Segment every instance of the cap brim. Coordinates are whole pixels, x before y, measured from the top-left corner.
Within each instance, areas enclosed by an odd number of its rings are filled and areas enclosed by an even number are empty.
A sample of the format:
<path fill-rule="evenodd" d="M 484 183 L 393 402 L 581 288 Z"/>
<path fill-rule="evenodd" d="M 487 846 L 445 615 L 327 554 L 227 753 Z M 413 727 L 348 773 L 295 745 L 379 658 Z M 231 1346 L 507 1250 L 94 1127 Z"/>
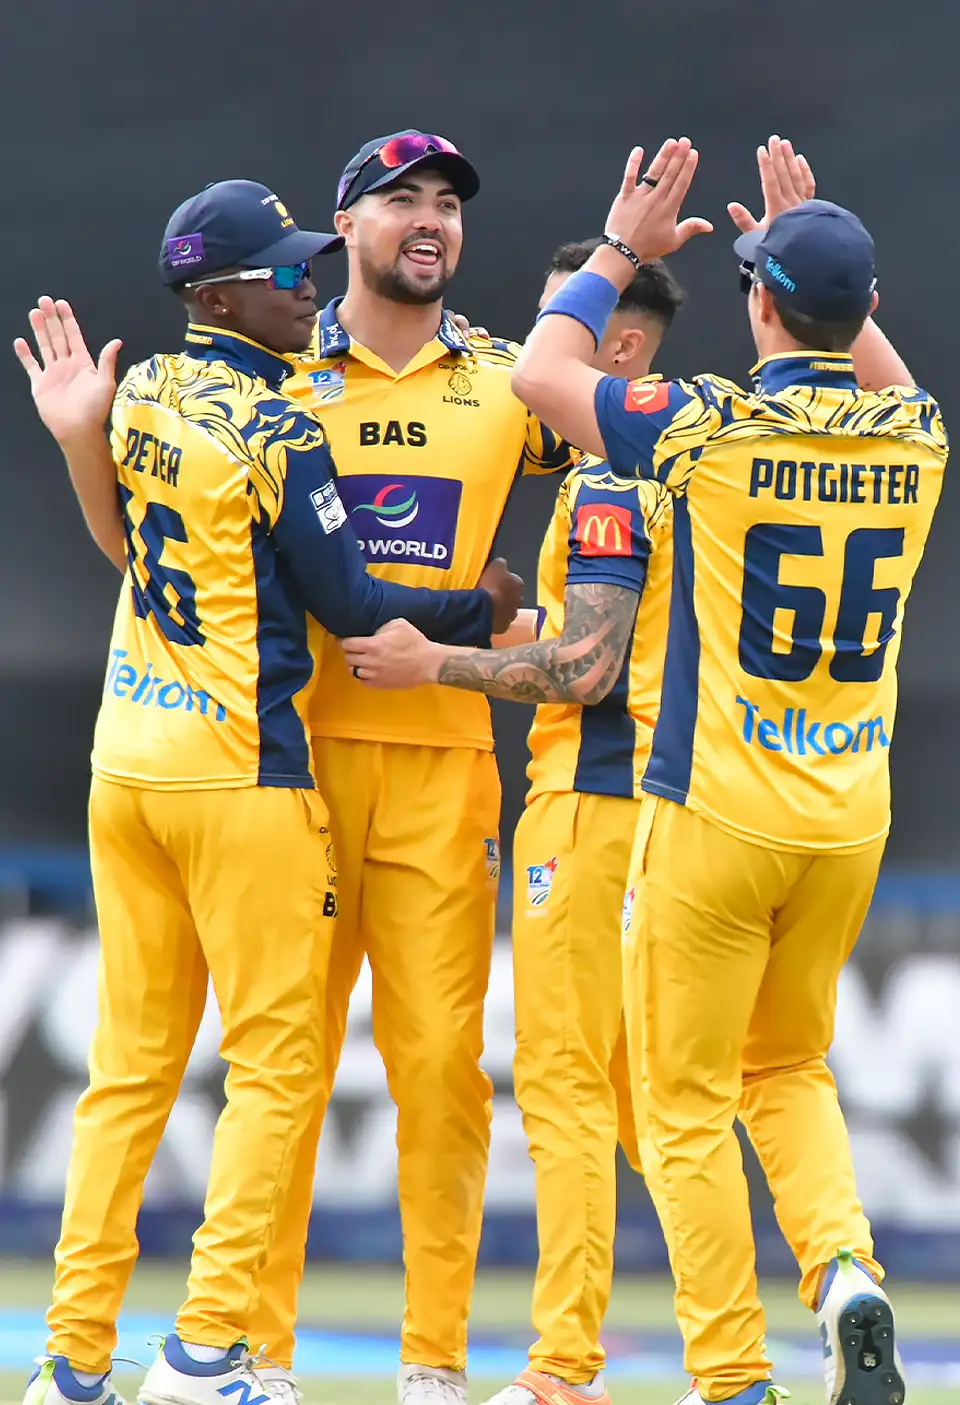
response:
<path fill-rule="evenodd" d="M 361 194 L 367 194 L 395 183 L 410 171 L 425 167 L 439 170 L 448 174 L 453 188 L 462 201 L 467 201 L 476 196 L 480 188 L 480 179 L 473 165 L 462 155 L 448 152 L 429 152 L 402 166 L 388 171 L 378 180 L 364 189 Z"/>
<path fill-rule="evenodd" d="M 767 231 L 764 227 L 742 234 L 734 241 L 733 248 L 736 254 L 744 261 L 756 265 L 758 249 Z"/>
<path fill-rule="evenodd" d="M 293 230 L 275 243 L 238 261 L 240 267 L 282 266 L 297 264 L 318 256 L 336 252 L 344 247 L 344 240 L 340 235 L 300 230 Z"/>

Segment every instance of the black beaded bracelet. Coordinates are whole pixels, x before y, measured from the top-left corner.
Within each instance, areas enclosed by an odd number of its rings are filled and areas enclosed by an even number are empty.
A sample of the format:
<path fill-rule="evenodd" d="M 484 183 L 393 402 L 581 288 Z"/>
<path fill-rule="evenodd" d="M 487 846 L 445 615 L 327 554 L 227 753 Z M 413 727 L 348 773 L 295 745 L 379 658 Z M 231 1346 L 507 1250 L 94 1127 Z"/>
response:
<path fill-rule="evenodd" d="M 600 242 L 611 247 L 631 262 L 635 269 L 640 272 L 643 266 L 643 262 L 635 252 L 625 243 L 617 237 L 604 233 L 601 237 Z"/>

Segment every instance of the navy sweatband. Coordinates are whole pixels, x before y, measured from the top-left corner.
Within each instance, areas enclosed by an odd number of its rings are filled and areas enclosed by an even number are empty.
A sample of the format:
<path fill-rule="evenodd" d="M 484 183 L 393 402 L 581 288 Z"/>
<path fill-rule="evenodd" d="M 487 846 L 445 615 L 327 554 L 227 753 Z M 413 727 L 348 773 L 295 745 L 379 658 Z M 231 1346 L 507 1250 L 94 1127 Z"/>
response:
<path fill-rule="evenodd" d="M 538 641 L 541 636 L 543 628 L 546 622 L 547 612 L 545 606 L 538 606 L 536 612 L 535 637 Z"/>
<path fill-rule="evenodd" d="M 590 331 L 599 347 L 608 321 L 620 299 L 620 293 L 612 283 L 603 276 L 584 270 L 579 270 L 570 276 L 537 317 L 537 322 L 551 314 L 565 315 L 579 322 Z"/>

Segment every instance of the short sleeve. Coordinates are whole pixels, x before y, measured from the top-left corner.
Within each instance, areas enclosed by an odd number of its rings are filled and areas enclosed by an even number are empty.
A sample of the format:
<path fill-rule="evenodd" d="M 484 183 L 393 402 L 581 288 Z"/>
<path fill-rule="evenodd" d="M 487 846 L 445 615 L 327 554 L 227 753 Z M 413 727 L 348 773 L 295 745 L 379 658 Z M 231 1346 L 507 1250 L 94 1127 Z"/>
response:
<path fill-rule="evenodd" d="M 572 502 L 568 545 L 567 584 L 600 583 L 619 585 L 641 594 L 645 583 L 651 540 L 640 485 L 629 486 L 612 482 L 609 475 L 584 474 Z"/>
<path fill-rule="evenodd" d="M 525 442 L 519 469 L 523 475 L 540 475 L 569 470 L 576 463 L 578 455 L 571 445 L 543 424 L 537 416 L 528 411 Z"/>
<path fill-rule="evenodd" d="M 721 407 L 705 380 L 692 383 L 649 378 L 630 381 L 622 378 L 605 377 L 598 383 L 595 395 L 596 416 L 612 471 L 623 476 L 655 479 L 676 494 L 684 492 L 704 446 L 724 419 Z"/>

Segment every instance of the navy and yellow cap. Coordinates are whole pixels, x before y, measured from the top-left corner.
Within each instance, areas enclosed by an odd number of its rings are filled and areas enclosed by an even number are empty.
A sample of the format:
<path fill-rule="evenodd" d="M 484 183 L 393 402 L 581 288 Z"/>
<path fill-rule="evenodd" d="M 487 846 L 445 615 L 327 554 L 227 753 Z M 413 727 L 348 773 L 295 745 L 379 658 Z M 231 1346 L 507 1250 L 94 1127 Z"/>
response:
<path fill-rule="evenodd" d="M 804 315 L 821 322 L 850 322 L 869 313 L 876 284 L 874 240 L 855 214 L 831 202 L 815 199 L 793 207 L 774 218 L 769 227 L 741 235 L 732 247 L 744 262 L 753 265 L 755 276 L 787 305 Z"/>
<path fill-rule="evenodd" d="M 203 191 L 182 203 L 168 220 L 159 257 L 160 275 L 166 284 L 196 281 L 229 267 L 259 267 L 293 265 L 342 248 L 344 240 L 338 235 L 300 230 L 279 198 L 266 186 L 248 180 L 227 180 L 208 185 Z"/>
<path fill-rule="evenodd" d="M 413 169 L 423 167 L 441 170 L 447 174 L 456 193 L 464 201 L 472 198 L 479 192 L 480 182 L 476 170 L 451 142 L 444 137 L 422 132 L 416 129 L 406 130 L 376 138 L 362 146 L 345 168 L 338 184 L 337 210 L 347 209 L 363 195 L 391 184 Z"/>

